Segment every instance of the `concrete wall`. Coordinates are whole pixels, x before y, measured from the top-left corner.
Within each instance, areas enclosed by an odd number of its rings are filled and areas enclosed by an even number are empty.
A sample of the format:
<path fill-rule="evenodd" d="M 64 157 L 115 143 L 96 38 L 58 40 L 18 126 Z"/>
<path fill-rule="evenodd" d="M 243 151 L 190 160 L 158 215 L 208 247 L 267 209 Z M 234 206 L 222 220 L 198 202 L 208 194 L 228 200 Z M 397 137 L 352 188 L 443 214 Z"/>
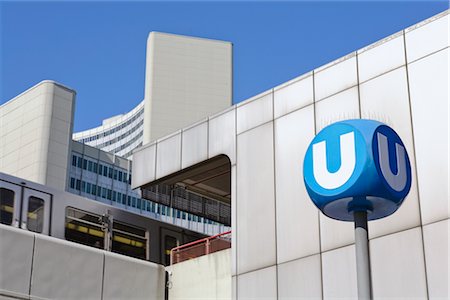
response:
<path fill-rule="evenodd" d="M 120 255 L 46 236 L 18 229 L 0 224 L 0 299 L 150 299 L 164 300 L 165 278 L 164 266 Z"/>
<path fill-rule="evenodd" d="M 0 106 L 0 171 L 6 173 L 63 190 L 65 189 L 70 144 L 73 125 L 73 118 L 75 99 L 75 92 L 59 84 L 49 81 L 43 81 L 6 103 Z"/>
<path fill-rule="evenodd" d="M 304 185 L 302 171 L 305 152 L 316 133 L 329 124 L 344 119 L 361 118 L 378 120 L 386 123 L 399 133 L 410 156 L 413 176 L 411 191 L 400 209 L 392 216 L 369 223 L 373 292 L 375 298 L 418 298 L 445 299 L 449 298 L 449 220 L 450 216 L 449 173 L 449 60 L 449 11 L 436 16 L 241 103 L 210 117 L 195 127 L 184 129 L 143 147 L 134 154 L 133 186 L 138 187 L 217 155 L 226 154 L 232 163 L 232 242 L 231 269 L 234 299 L 336 298 L 349 299 L 357 297 L 355 256 L 353 224 L 334 220 L 320 214 L 309 198 Z M 185 138 L 187 131 L 202 130 L 206 123 L 206 135 L 198 135 L 198 139 Z M 206 152 L 184 151 L 205 144 Z"/>
<path fill-rule="evenodd" d="M 199 299 L 219 299 L 223 300 L 227 299 L 231 299 L 232 292 L 230 263 L 231 255 L 231 249 L 227 249 L 176 264 L 166 268 L 167 271 L 171 272 L 169 287 L 169 300 Z"/>
<path fill-rule="evenodd" d="M 230 106 L 232 102 L 232 44 L 228 42 L 189 37 L 156 32 L 151 32 L 147 44 L 144 120 L 144 144 L 157 139 L 172 132 L 206 117 L 211 114 Z"/>

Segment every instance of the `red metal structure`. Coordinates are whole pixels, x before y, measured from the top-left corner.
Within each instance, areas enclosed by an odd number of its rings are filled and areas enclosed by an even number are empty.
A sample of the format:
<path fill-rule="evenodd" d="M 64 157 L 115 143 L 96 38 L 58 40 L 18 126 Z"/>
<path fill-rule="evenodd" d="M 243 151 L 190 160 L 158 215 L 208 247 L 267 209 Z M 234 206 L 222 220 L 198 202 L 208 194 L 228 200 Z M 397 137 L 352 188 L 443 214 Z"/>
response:
<path fill-rule="evenodd" d="M 231 230 L 220 234 L 202 239 L 192 242 L 176 247 L 171 250 L 171 265 L 184 261 L 195 258 L 222 250 L 227 249 L 231 247 Z"/>

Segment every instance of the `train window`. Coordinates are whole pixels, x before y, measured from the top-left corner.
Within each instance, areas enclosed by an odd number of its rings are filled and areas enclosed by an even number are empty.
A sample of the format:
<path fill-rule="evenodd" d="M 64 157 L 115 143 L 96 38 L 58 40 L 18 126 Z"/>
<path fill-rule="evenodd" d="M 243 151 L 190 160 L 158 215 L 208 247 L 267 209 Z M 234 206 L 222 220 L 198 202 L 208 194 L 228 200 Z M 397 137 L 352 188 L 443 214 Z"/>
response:
<path fill-rule="evenodd" d="M 32 196 L 31 197 L 30 195 L 28 204 L 27 221 L 27 226 L 28 230 L 39 233 L 42 233 L 43 229 L 44 217 L 44 205 L 45 203 L 43 199 Z"/>
<path fill-rule="evenodd" d="M 146 259 L 147 248 L 147 244 L 148 239 L 146 236 L 146 230 L 120 222 L 114 220 L 113 227 L 113 232 L 112 251 L 118 253 L 142 259 Z"/>
<path fill-rule="evenodd" d="M 174 237 L 167 235 L 166 234 L 164 241 L 164 248 L 165 264 L 166 266 L 170 265 L 170 250 L 178 246 L 179 243 L 177 239 Z"/>
<path fill-rule="evenodd" d="M 0 223 L 4 224 L 11 225 L 13 220 L 14 202 L 15 193 L 11 190 L 3 188 L 0 188 Z"/>
<path fill-rule="evenodd" d="M 101 249 L 104 249 L 104 232 L 102 229 L 101 219 L 99 215 L 94 214 L 86 212 L 76 209 L 68 207 L 66 210 L 66 214 L 65 235 L 66 240 L 75 242 L 90 246 Z"/>

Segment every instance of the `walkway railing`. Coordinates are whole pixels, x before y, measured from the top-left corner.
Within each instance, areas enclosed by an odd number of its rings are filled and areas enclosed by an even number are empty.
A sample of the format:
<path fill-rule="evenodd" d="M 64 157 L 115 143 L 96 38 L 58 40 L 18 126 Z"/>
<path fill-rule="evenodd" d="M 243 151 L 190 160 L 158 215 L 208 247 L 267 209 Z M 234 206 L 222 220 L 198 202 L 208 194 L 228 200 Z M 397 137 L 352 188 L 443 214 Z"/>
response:
<path fill-rule="evenodd" d="M 214 236 L 209 237 L 186 244 L 176 247 L 171 250 L 171 265 L 184 261 L 195 258 L 229 248 L 231 247 L 231 230 Z"/>

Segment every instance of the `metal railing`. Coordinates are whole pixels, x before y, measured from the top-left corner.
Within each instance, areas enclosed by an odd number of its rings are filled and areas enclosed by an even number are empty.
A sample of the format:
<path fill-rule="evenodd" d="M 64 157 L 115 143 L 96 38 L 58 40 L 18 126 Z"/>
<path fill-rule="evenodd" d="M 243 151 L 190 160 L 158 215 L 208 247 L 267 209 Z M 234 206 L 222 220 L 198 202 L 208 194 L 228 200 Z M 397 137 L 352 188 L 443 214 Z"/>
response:
<path fill-rule="evenodd" d="M 231 247 L 231 231 L 230 231 L 202 239 L 192 242 L 176 247 L 171 250 L 171 265 L 184 261 L 195 258 L 229 248 Z"/>

